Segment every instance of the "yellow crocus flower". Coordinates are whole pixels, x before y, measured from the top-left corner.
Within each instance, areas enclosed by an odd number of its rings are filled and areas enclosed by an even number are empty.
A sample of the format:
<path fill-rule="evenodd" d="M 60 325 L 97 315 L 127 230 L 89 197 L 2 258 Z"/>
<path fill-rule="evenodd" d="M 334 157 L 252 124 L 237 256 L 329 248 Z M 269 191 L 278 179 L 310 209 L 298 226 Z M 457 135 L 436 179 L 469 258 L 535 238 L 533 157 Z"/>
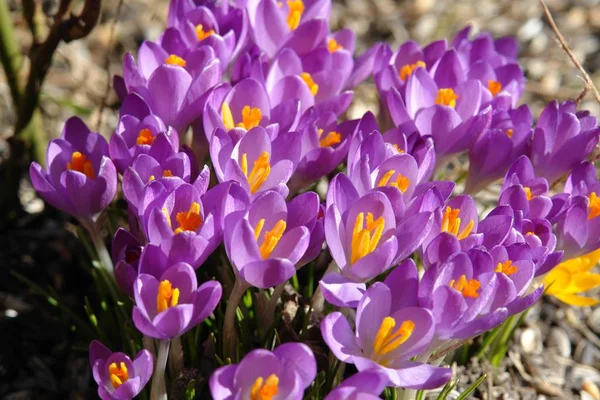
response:
<path fill-rule="evenodd" d="M 600 274 L 591 272 L 600 259 L 600 249 L 580 257 L 570 259 L 559 264 L 547 274 L 543 281 L 547 289 L 545 294 L 553 296 L 565 303 L 575 306 L 592 306 L 598 304 L 600 301 L 594 298 L 579 295 L 584 292 L 600 286 Z"/>

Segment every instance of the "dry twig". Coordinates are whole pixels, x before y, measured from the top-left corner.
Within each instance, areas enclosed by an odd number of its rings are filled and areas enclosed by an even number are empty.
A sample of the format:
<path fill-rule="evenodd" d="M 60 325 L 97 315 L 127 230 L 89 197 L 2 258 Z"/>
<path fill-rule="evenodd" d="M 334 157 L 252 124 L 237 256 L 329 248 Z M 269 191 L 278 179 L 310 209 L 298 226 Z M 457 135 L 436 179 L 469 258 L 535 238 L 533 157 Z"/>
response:
<path fill-rule="evenodd" d="M 123 5 L 123 0 L 119 0 L 112 23 L 111 24 L 109 35 L 108 46 L 104 61 L 104 69 L 106 72 L 107 76 L 105 88 L 98 113 L 98 117 L 96 127 L 96 131 L 100 132 L 99 131 L 102 123 L 102 118 L 109 94 L 111 86 L 110 59 L 112 51 L 114 44 L 114 38 L 116 30 L 116 25 L 120 17 L 121 10 Z"/>
<path fill-rule="evenodd" d="M 600 103 L 600 94 L 589 75 L 583 67 L 577 58 L 561 33 L 558 28 L 553 18 L 551 13 L 546 4 L 544 0 L 539 0 L 551 28 L 554 32 L 560 44 L 563 49 L 567 54 L 573 63 L 583 76 L 585 83 L 587 88 L 591 89 L 597 102 Z"/>

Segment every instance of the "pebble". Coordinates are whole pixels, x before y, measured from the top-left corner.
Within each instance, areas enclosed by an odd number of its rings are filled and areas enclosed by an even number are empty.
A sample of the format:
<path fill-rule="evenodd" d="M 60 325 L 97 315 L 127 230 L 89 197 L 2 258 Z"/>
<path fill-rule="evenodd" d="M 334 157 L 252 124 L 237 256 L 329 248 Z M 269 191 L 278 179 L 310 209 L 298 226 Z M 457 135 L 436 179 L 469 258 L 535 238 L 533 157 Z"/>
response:
<path fill-rule="evenodd" d="M 540 330 L 532 327 L 527 327 L 529 328 L 524 329 L 520 337 L 520 342 L 521 346 L 526 353 L 533 354 L 541 354 L 543 349 L 542 336 Z"/>
<path fill-rule="evenodd" d="M 600 307 L 598 307 L 594 309 L 594 310 L 588 318 L 587 323 L 589 326 L 595 333 L 600 334 Z"/>
<path fill-rule="evenodd" d="M 600 400 L 600 390 L 596 384 L 592 382 L 588 381 L 584 381 L 583 385 L 582 386 L 582 396 L 583 398 L 583 393 L 589 394 L 594 400 Z"/>
<path fill-rule="evenodd" d="M 564 329 L 560 328 L 552 328 L 548 336 L 547 343 L 547 347 L 556 349 L 559 355 L 563 357 L 569 357 L 571 353 L 571 343 L 568 335 Z"/>

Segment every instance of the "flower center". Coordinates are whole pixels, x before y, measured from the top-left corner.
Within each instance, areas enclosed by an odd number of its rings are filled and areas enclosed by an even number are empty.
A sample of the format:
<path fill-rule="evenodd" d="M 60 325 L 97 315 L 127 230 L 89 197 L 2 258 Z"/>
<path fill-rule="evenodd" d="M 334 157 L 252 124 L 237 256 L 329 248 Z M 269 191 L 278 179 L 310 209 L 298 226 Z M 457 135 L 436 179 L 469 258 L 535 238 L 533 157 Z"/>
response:
<path fill-rule="evenodd" d="M 389 170 L 382 176 L 377 185 L 377 187 L 389 186 L 399 188 L 403 194 L 407 190 L 410 184 L 410 180 L 405 176 L 399 173 L 397 175 L 395 180 L 391 180 L 392 176 L 397 172 L 394 170 Z"/>
<path fill-rule="evenodd" d="M 318 133 L 320 140 L 320 147 L 330 147 L 341 142 L 342 138 L 341 134 L 335 131 L 331 131 L 329 132 L 323 138 L 323 129 L 318 129 Z"/>
<path fill-rule="evenodd" d="M 209 31 L 204 31 L 203 24 L 195 25 L 195 29 L 196 35 L 199 41 L 201 41 L 214 34 L 216 32 L 212 29 L 208 30 Z"/>
<path fill-rule="evenodd" d="M 384 318 L 380 326 L 373 343 L 373 349 L 375 354 L 379 356 L 383 356 L 396 349 L 411 337 L 415 328 L 415 323 L 411 320 L 407 320 L 402 322 L 397 330 L 393 331 L 396 325 L 396 320 L 389 316 Z M 379 363 L 385 366 L 387 362 Z"/>
<path fill-rule="evenodd" d="M 121 385 L 129 379 L 128 371 L 126 366 L 124 362 L 120 362 L 119 365 L 113 362 L 109 365 L 108 370 L 111 382 L 114 389 L 118 389 Z"/>
<path fill-rule="evenodd" d="M 286 229 L 287 223 L 283 220 L 279 220 L 275 225 L 272 230 L 265 232 L 264 238 L 262 243 L 259 247 L 259 251 L 263 259 L 267 259 L 272 253 L 282 237 Z M 260 219 L 257 224 L 254 231 L 255 235 L 255 239 L 258 241 L 265 223 L 265 219 Z"/>
<path fill-rule="evenodd" d="M 186 65 L 186 61 L 182 58 L 174 54 L 171 54 L 165 61 L 166 64 L 173 65 L 177 65 L 183 67 L 187 66 Z"/>
<path fill-rule="evenodd" d="M 405 153 L 405 150 L 401 149 L 397 144 L 392 144 L 392 146 L 397 153 L 400 154 Z"/>
<path fill-rule="evenodd" d="M 183 211 L 176 214 L 176 220 L 180 226 L 174 230 L 175 235 L 184 231 L 195 231 L 199 228 L 203 221 L 202 217 L 200 214 L 200 204 L 196 202 L 192 202 L 187 212 Z"/>
<path fill-rule="evenodd" d="M 289 0 L 287 1 L 289 11 L 288 13 L 287 22 L 289 29 L 293 31 L 299 26 L 301 18 L 305 8 L 304 4 L 302 0 Z"/>
<path fill-rule="evenodd" d="M 593 192 L 588 197 L 589 201 L 588 210 L 588 219 L 590 220 L 600 215 L 600 197 L 597 196 L 595 192 Z"/>
<path fill-rule="evenodd" d="M 330 38 L 328 41 L 328 45 L 327 46 L 328 50 L 330 53 L 334 53 L 339 50 L 343 50 L 343 46 L 338 43 L 334 38 Z"/>
<path fill-rule="evenodd" d="M 177 305 L 179 300 L 180 292 L 178 288 L 173 288 L 171 282 L 167 280 L 162 280 L 159 284 L 157 296 L 157 312 L 159 313 L 169 308 Z"/>
<path fill-rule="evenodd" d="M 312 95 L 315 96 L 317 95 L 319 89 L 319 85 L 315 83 L 312 77 L 309 73 L 305 72 L 304 72 L 300 74 L 300 78 L 305 82 L 309 89 Z"/>
<path fill-rule="evenodd" d="M 435 102 L 435 104 L 447 106 L 454 108 L 456 105 L 456 101 L 459 96 L 455 93 L 453 89 L 449 88 L 443 88 L 439 90 Z"/>
<path fill-rule="evenodd" d="M 493 97 L 494 97 L 502 90 L 502 86 L 500 82 L 493 80 L 488 80 L 488 88 Z"/>
<path fill-rule="evenodd" d="M 173 175 L 171 170 L 167 169 L 165 170 L 163 170 L 162 175 L 164 177 L 172 177 Z M 154 181 L 155 180 L 155 176 L 154 175 L 150 175 L 149 179 L 148 177 L 148 182 Z"/>
<path fill-rule="evenodd" d="M 455 236 L 460 240 L 466 238 L 471 232 L 474 226 L 474 222 L 472 219 L 463 230 L 459 232 L 461 224 L 461 218 L 457 216 L 459 215 L 460 209 L 453 209 L 447 205 L 442 217 L 442 221 L 441 232 L 447 232 Z"/>
<path fill-rule="evenodd" d="M 351 264 L 354 264 L 358 260 L 374 251 L 378 244 L 382 236 L 383 231 L 385 227 L 385 222 L 382 216 L 375 220 L 374 219 L 373 214 L 369 212 L 365 220 L 364 212 L 360 212 L 356 218 L 352 236 L 351 253 Z"/>
<path fill-rule="evenodd" d="M 250 188 L 251 194 L 254 194 L 261 186 L 269 176 L 271 167 L 269 161 L 269 152 L 263 151 L 255 162 L 249 176 L 248 174 L 247 154 L 243 153 L 241 158 L 240 165 L 242 171 L 247 178 Z"/>
<path fill-rule="evenodd" d="M 249 130 L 259 125 L 262 119 L 262 115 L 261 110 L 257 107 L 251 107 L 248 105 L 244 106 L 241 113 L 242 117 L 242 121 L 236 125 L 234 121 L 233 115 L 230 108 L 228 104 L 224 102 L 222 105 L 222 109 L 221 111 L 223 124 L 226 130 L 230 130 L 235 127 L 242 128 L 246 130 Z"/>
<path fill-rule="evenodd" d="M 92 164 L 91 160 L 87 159 L 87 157 L 80 152 L 76 151 L 72 153 L 71 162 L 67 162 L 67 169 L 77 171 L 82 173 L 91 179 L 95 179 L 95 173 Z"/>
<path fill-rule="evenodd" d="M 406 81 L 416 68 L 421 67 L 425 68 L 426 64 L 422 61 L 418 60 L 416 63 L 404 65 L 400 70 L 399 76 L 402 81 Z"/>
<path fill-rule="evenodd" d="M 501 263 L 499 262 L 496 267 L 495 272 L 499 272 L 503 273 L 508 276 L 512 275 L 518 271 L 518 267 L 514 265 L 513 265 L 511 260 L 507 260 L 507 261 Z"/>
<path fill-rule="evenodd" d="M 139 145 L 150 145 L 154 142 L 154 137 L 152 133 L 148 128 L 143 128 L 145 129 L 141 129 L 136 139 L 136 144 Z"/>
<path fill-rule="evenodd" d="M 531 189 L 528 187 L 523 187 L 524 190 L 526 195 L 527 200 L 529 200 L 529 201 L 536 197 L 536 196 L 532 194 Z"/>
<path fill-rule="evenodd" d="M 251 388 L 250 395 L 250 400 L 271 400 L 277 395 L 279 391 L 278 386 L 279 382 L 279 378 L 275 374 L 271 374 L 265 381 L 261 376 L 257 378 Z"/>
<path fill-rule="evenodd" d="M 454 279 L 450 281 L 448 286 L 462 293 L 463 297 L 468 297 L 475 298 L 479 297 L 479 293 L 477 293 L 481 286 L 480 282 L 478 280 L 474 279 L 467 280 L 464 274 L 459 277 L 458 281 Z"/>
<path fill-rule="evenodd" d="M 514 132 L 513 129 L 507 129 L 506 131 L 506 135 L 510 138 L 512 138 Z"/>

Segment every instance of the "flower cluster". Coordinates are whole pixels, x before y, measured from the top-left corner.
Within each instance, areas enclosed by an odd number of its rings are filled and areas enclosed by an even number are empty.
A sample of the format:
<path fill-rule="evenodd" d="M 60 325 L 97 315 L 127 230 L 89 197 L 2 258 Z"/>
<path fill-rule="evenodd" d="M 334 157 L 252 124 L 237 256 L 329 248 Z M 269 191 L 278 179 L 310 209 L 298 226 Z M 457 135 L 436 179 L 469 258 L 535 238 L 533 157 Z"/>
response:
<path fill-rule="evenodd" d="M 171 0 L 167 28 L 156 41 L 143 41 L 136 55 L 126 55 L 122 75 L 113 82 L 122 103 L 117 124 L 108 142 L 75 117 L 67 121 L 61 137 L 49 143 L 46 169 L 34 162 L 29 170 L 34 187 L 48 203 L 76 217 L 93 235 L 98 233 L 102 215 L 120 191 L 127 204 L 128 228 L 117 229 L 112 244 L 115 282 L 132 301 L 132 324 L 146 337 L 168 343 L 210 318 L 224 296 L 228 301 L 222 329 L 223 356 L 236 360 L 236 309 L 248 287 L 271 294 L 271 313 L 285 284 L 303 267 L 325 252 L 333 259 L 314 292 L 340 311 L 317 314 L 324 342 L 336 358 L 360 371 L 327 395 L 327 399 L 376 398 L 385 387 L 432 390 L 451 379 L 451 369 L 427 363 L 432 353 L 497 327 L 510 316 L 523 312 L 546 292 L 569 304 L 590 305 L 596 302 L 578 293 L 600 285 L 600 278 L 591 271 L 600 256 L 600 187 L 594 165 L 586 160 L 599 140 L 598 120 L 572 102 L 548 104 L 534 125 L 530 109 L 518 103 L 526 80 L 517 59 L 517 42 L 511 38 L 494 39 L 488 32 L 473 36 L 467 27 L 450 42 L 443 40 L 422 47 L 410 40 L 395 50 L 380 43 L 355 58 L 355 35 L 351 30 L 329 31 L 330 0 L 268 0 L 205 2 L 197 0 Z M 272 349 L 253 349 L 238 363 L 217 368 L 209 380 L 214 399 L 300 399 L 318 374 L 314 354 L 307 344 L 289 342 Z M 101 399 L 130 399 L 139 393 L 150 378 L 155 363 L 155 381 L 164 373 L 164 353 L 155 358 L 145 349 L 133 360 L 94 341 L 90 348 L 90 360 Z M 372 76 L 381 96 L 381 120 L 369 113 L 356 120 L 343 119 L 356 86 Z M 220 266 L 228 280 L 198 282 L 198 270 L 220 258 L 210 256 L 223 250 L 229 263 Z M 443 178 L 450 158 L 469 160 L 466 180 L 458 185 Z M 503 178 L 498 201 L 482 213 L 476 193 Z M 322 201 L 315 189 L 318 181 L 328 185 Z"/>

